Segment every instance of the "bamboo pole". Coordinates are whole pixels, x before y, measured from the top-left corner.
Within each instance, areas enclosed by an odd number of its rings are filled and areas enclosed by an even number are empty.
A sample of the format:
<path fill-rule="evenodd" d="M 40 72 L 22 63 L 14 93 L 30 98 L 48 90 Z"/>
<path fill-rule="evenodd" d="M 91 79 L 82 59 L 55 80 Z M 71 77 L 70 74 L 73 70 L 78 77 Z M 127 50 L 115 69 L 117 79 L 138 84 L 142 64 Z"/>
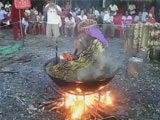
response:
<path fill-rule="evenodd" d="M 21 13 L 21 9 L 19 9 L 19 13 L 20 23 L 19 22 L 20 26 L 20 33 L 22 40 L 22 44 L 24 47 L 24 38 L 22 30 L 22 26 Z"/>
<path fill-rule="evenodd" d="M 55 50 L 56 62 L 58 62 L 58 44 L 57 37 L 55 37 Z M 56 5 L 57 4 L 57 0 L 55 0 Z"/>

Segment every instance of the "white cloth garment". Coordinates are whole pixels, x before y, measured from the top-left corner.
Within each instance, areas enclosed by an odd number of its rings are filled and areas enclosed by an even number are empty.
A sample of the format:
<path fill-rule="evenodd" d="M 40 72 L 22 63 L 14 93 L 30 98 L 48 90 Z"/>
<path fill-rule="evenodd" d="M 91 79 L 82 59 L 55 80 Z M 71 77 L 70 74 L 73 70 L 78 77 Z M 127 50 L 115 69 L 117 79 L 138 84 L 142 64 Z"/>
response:
<path fill-rule="evenodd" d="M 113 16 L 110 16 L 109 12 L 105 11 L 105 14 L 103 20 L 104 23 L 112 23 L 113 21 Z"/>
<path fill-rule="evenodd" d="M 49 7 L 49 8 L 47 12 L 47 23 L 50 24 L 58 24 L 59 26 L 59 28 L 62 24 L 60 16 L 58 15 L 56 9 L 53 7 Z"/>
<path fill-rule="evenodd" d="M 87 16 L 85 15 L 81 16 L 83 15 L 79 15 L 78 18 L 82 21 L 87 19 Z"/>
<path fill-rule="evenodd" d="M 76 23 L 74 18 L 73 16 L 70 20 L 67 16 L 65 19 L 65 26 L 68 28 L 75 27 L 76 25 Z"/>
<path fill-rule="evenodd" d="M 129 10 L 131 15 L 135 14 L 136 6 L 134 4 L 130 4 L 128 7 L 128 11 Z"/>
<path fill-rule="evenodd" d="M 118 9 L 117 5 L 113 4 L 115 5 L 109 5 L 109 7 L 112 13 L 113 12 L 114 12 L 113 15 L 116 15 L 118 10 Z"/>

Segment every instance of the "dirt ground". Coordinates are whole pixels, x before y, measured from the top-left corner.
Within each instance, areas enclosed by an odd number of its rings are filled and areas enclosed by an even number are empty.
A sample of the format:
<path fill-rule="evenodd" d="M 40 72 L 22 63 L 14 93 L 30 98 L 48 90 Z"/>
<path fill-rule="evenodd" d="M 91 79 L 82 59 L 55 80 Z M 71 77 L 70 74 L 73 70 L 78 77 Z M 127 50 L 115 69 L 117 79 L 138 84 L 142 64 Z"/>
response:
<path fill-rule="evenodd" d="M 51 80 L 43 70 L 43 66 L 47 61 L 55 56 L 55 52 L 53 47 L 49 47 L 47 42 L 45 36 L 41 35 L 37 35 L 33 36 L 28 35 L 25 39 L 24 46 L 21 50 L 12 54 L 8 55 L 0 55 L 0 120 L 63 120 L 64 118 L 55 112 L 51 113 L 42 109 L 41 104 L 42 102 L 46 101 L 50 98 L 55 98 L 59 95 L 56 90 L 57 88 L 55 84 Z M 160 64 L 156 62 L 143 62 L 141 69 L 140 77 L 138 78 L 133 77 L 126 74 L 126 70 L 128 62 L 128 57 L 125 56 L 124 51 L 123 42 L 120 38 L 116 38 L 109 40 L 108 56 L 111 58 L 112 63 L 118 65 L 120 69 L 118 73 L 110 83 L 109 88 L 115 97 L 115 105 L 116 111 L 112 114 L 123 120 L 160 120 L 160 81 Z M 59 54 L 66 51 L 73 52 L 73 43 L 76 38 L 65 37 L 60 37 L 58 40 L 58 52 Z M 22 41 L 14 41 L 12 37 L 12 32 L 9 28 L 4 30 L 0 30 L 0 46 L 2 46 L 10 44 L 14 44 Z"/>

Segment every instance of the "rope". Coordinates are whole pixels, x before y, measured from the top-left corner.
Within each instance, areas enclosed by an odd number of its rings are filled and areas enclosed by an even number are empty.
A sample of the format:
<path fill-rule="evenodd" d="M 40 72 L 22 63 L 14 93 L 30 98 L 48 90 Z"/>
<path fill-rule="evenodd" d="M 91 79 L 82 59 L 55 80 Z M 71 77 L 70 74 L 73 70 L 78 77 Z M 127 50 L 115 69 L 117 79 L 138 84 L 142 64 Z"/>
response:
<path fill-rule="evenodd" d="M 0 26 L 0 28 L 3 28 L 17 23 L 20 23 L 20 21 L 15 21 L 17 22 L 13 22 L 8 25 L 6 25 Z"/>
<path fill-rule="evenodd" d="M 7 25 L 0 26 L 0 28 L 2 28 L 12 25 L 16 23 L 20 23 L 20 21 L 16 21 L 18 22 L 12 22 L 11 24 Z M 48 23 L 45 21 L 28 21 L 31 23 Z M 113 24 L 113 26 L 115 26 L 120 27 L 118 26 L 122 27 L 122 25 Z M 95 24 L 98 25 L 106 25 L 108 23 L 103 23 L 101 24 Z M 131 25 L 137 25 L 137 23 L 131 23 L 133 24 L 128 24 Z M 141 24 L 144 26 L 149 24 L 143 23 Z M 158 24 L 160 25 L 160 23 L 155 23 Z M 66 22 L 61 22 L 64 23 Z"/>

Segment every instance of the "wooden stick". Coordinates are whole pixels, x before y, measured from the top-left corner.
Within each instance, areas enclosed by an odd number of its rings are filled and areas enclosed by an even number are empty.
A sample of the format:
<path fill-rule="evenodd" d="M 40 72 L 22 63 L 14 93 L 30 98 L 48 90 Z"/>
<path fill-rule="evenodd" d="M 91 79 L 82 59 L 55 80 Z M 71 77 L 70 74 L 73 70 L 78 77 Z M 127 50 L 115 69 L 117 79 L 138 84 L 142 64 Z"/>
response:
<path fill-rule="evenodd" d="M 55 46 L 56 44 L 55 49 L 55 53 L 56 59 L 56 63 L 58 63 L 58 42 L 56 37 L 55 39 L 56 41 Z"/>
<path fill-rule="evenodd" d="M 21 10 L 19 8 L 19 12 L 20 22 L 20 32 L 22 40 L 22 44 L 24 47 L 24 38 L 22 30 L 22 25 L 21 16 L 21 12 L 20 14 Z"/>

